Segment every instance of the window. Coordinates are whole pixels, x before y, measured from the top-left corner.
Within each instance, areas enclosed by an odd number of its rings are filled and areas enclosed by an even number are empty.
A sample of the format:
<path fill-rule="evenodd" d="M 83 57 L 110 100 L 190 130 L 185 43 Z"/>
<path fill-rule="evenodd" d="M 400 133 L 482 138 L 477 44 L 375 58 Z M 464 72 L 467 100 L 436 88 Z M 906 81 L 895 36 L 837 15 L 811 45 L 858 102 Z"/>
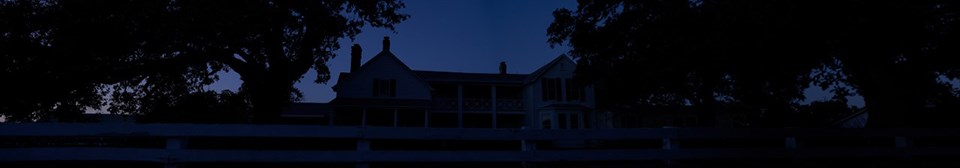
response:
<path fill-rule="evenodd" d="M 373 96 L 393 97 L 396 96 L 396 80 L 394 79 L 374 79 L 373 88 Z"/>
<path fill-rule="evenodd" d="M 554 100 L 558 101 L 561 100 L 561 80 L 556 78 L 544 78 L 541 83 L 542 85 L 542 96 L 544 101 Z"/>
<path fill-rule="evenodd" d="M 541 119 L 541 128 L 549 129 L 553 128 L 553 117 L 554 113 L 552 112 L 542 112 L 540 117 Z"/>
<path fill-rule="evenodd" d="M 570 128 L 577 129 L 577 128 L 581 128 L 581 124 L 580 119 L 581 121 L 580 113 L 569 113 L 570 117 L 569 122 L 570 120 Z"/>
<path fill-rule="evenodd" d="M 568 101 L 574 101 L 578 100 L 581 101 L 585 100 L 585 90 L 583 86 L 577 82 L 572 79 L 565 79 L 566 87 L 566 94 L 567 92 L 566 99 Z"/>
<path fill-rule="evenodd" d="M 570 128 L 569 121 L 570 123 L 569 113 L 564 112 L 558 114 L 558 118 L 557 123 L 558 121 L 558 127 L 556 128 L 563 129 L 568 129 Z"/>

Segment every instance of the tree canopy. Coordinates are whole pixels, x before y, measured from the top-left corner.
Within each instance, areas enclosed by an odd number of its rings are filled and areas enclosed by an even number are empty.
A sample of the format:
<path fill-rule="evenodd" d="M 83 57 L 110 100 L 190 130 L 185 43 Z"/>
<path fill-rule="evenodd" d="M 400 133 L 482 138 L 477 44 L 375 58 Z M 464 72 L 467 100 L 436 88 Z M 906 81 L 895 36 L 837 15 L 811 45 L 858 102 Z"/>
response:
<path fill-rule="evenodd" d="M 799 125 L 792 116 L 800 111 L 799 102 L 805 99 L 803 90 L 812 86 L 827 89 L 836 94 L 834 101 L 846 102 L 845 96 L 862 95 L 870 115 L 869 125 L 877 127 L 912 126 L 937 114 L 923 112 L 930 107 L 938 108 L 955 103 L 957 93 L 946 80 L 957 79 L 956 70 L 960 65 L 956 56 L 957 40 L 956 30 L 958 5 L 951 1 L 902 1 L 888 2 L 851 0 L 831 1 L 724 1 L 706 0 L 684 1 L 616 1 L 580 1 L 576 10 L 558 9 L 553 13 L 555 19 L 548 29 L 549 42 L 555 45 L 568 45 L 572 47 L 570 54 L 581 63 L 577 76 L 603 86 L 599 92 L 603 108 L 614 109 L 623 106 L 694 106 L 705 117 L 714 117 L 719 113 L 737 112 L 746 117 L 743 126 L 781 127 Z"/>
<path fill-rule="evenodd" d="M 232 99 L 236 107 L 226 109 L 252 109 L 253 118 L 263 123 L 275 120 L 284 106 L 301 97 L 300 92 L 292 86 L 309 70 L 317 71 L 317 83 L 327 82 L 331 75 L 326 62 L 335 57 L 333 51 L 339 49 L 338 41 L 345 38 L 354 38 L 364 26 L 380 27 L 389 29 L 409 17 L 397 11 L 405 6 L 401 2 L 390 0 L 275 1 L 271 0 L 221 1 L 195 0 L 129 0 L 95 1 L 54 0 L 50 1 L 3 1 L 0 5 L 0 56 L 4 62 L 0 78 L 4 79 L 3 93 L 0 108 L 0 114 L 16 121 L 26 121 L 50 114 L 76 114 L 88 108 L 100 108 L 109 103 L 110 111 L 142 114 L 181 108 L 176 106 L 211 106 L 196 104 L 200 102 L 216 103 Z M 218 79 L 216 74 L 222 71 L 233 71 L 239 74 L 243 83 L 239 92 L 213 92 L 202 89 Z"/>

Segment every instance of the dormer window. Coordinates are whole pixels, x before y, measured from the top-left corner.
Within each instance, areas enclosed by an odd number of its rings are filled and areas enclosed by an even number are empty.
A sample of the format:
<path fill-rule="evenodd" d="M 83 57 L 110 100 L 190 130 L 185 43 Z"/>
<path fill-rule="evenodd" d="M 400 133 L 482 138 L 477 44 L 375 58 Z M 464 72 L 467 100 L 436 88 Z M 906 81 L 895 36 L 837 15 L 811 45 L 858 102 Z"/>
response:
<path fill-rule="evenodd" d="M 396 95 L 396 80 L 394 79 L 374 79 L 373 84 L 373 96 L 380 97 L 395 97 Z"/>

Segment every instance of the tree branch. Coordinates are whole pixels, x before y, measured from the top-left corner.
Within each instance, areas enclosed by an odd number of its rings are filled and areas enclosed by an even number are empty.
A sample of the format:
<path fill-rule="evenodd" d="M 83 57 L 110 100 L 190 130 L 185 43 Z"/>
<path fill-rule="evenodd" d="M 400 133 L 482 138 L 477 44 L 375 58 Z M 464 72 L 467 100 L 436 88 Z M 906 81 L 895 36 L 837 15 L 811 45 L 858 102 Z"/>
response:
<path fill-rule="evenodd" d="M 248 74 L 252 71 L 248 63 L 243 60 L 237 59 L 234 55 L 234 54 L 238 54 L 242 56 L 246 55 L 248 55 L 242 52 L 225 52 L 223 53 L 219 53 L 215 59 L 216 60 L 221 63 L 225 64 L 242 76 Z M 249 54 L 248 56 L 243 58 L 248 60 Z"/>

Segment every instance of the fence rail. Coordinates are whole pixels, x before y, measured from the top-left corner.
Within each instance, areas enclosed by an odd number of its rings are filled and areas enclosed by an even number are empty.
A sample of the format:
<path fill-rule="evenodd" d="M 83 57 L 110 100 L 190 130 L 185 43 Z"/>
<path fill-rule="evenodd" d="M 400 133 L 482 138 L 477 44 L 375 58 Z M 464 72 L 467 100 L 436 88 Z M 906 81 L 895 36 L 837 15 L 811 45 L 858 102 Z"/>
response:
<path fill-rule="evenodd" d="M 358 127 L 341 127 L 302 125 L 239 125 L 187 124 L 87 124 L 36 123 L 32 124 L 0 124 L 0 143 L 9 144 L 0 148 L 0 161 L 140 161 L 172 164 L 199 162 L 322 162 L 355 163 L 360 167 L 368 163 L 385 162 L 549 162 L 572 161 L 612 161 L 743 158 L 799 158 L 960 156 L 960 145 L 953 141 L 945 143 L 926 143 L 931 139 L 960 139 L 960 129 L 730 129 L 674 128 L 551 130 L 535 129 L 426 128 Z M 212 149 L 194 148 L 187 144 L 199 138 L 243 139 L 254 138 L 288 138 L 345 139 L 355 143 L 347 150 L 300 149 L 273 150 L 266 149 Z M 370 144 L 394 141 L 441 141 L 518 142 L 507 150 L 380 150 Z M 65 146 L 37 144 L 17 146 L 24 137 L 35 138 L 91 137 L 110 138 L 158 138 L 162 144 L 157 147 Z M 761 139 L 774 144 L 766 146 L 703 147 L 702 142 L 732 142 L 753 139 Z M 605 146 L 615 141 L 621 143 L 632 144 L 636 141 L 656 142 L 653 148 Z M 817 145 L 834 141 L 842 141 L 872 145 Z"/>

